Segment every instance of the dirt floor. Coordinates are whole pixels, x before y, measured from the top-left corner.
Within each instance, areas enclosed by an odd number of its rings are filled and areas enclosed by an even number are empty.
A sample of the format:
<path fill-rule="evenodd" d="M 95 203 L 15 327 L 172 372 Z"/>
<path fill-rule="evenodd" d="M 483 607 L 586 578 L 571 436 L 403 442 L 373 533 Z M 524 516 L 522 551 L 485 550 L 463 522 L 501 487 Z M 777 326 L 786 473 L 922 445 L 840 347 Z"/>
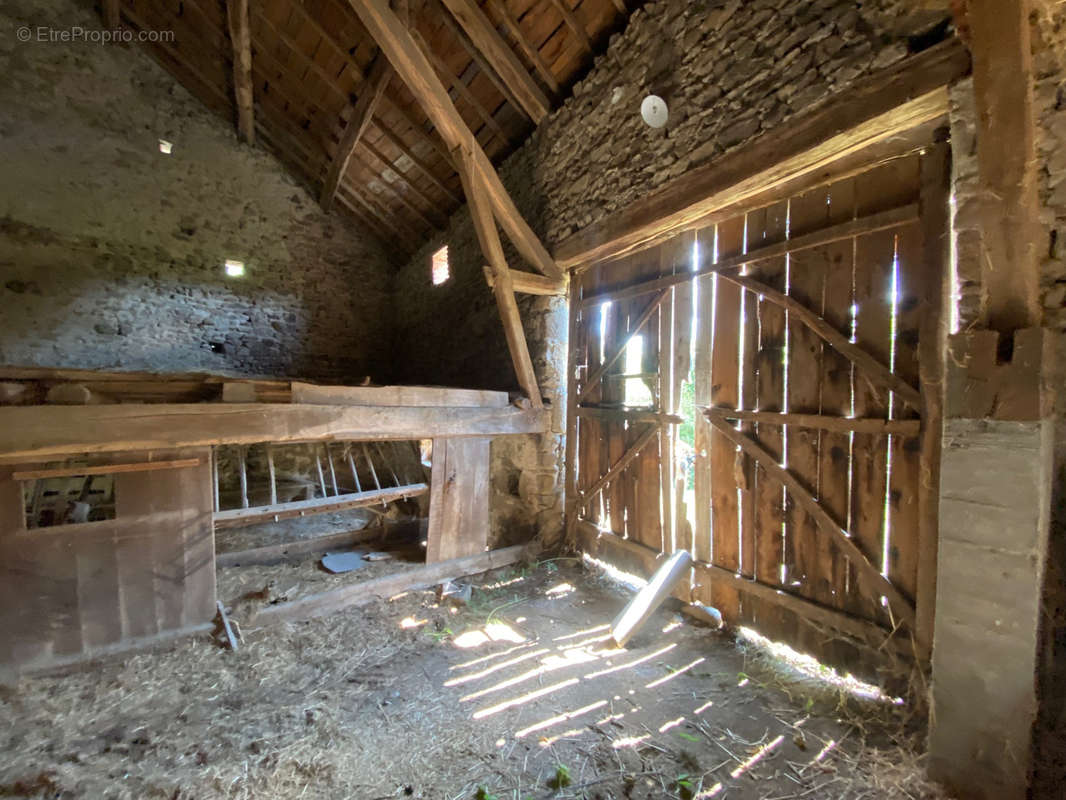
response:
<path fill-rule="evenodd" d="M 26 679 L 0 695 L 0 737 L 6 757 L 0 765 L 0 797 L 113 798 L 441 798 L 732 798 L 850 798 L 939 798 L 923 779 L 914 745 L 921 731 L 904 732 L 909 706 L 855 699 L 844 690 L 779 663 L 762 645 L 688 623 L 664 609 L 625 650 L 611 647 L 606 629 L 628 594 L 571 560 L 492 572 L 476 579 L 469 606 L 439 605 L 433 591 L 420 591 L 309 622 L 253 631 L 246 621 L 244 642 L 236 654 L 205 637 L 66 676 Z"/>

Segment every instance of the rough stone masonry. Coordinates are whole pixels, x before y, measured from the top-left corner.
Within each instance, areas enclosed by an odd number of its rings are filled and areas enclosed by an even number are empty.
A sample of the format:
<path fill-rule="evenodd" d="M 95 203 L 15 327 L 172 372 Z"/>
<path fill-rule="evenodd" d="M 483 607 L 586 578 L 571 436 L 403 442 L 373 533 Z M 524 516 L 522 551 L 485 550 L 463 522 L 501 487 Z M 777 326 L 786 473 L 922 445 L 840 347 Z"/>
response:
<path fill-rule="evenodd" d="M 198 370 L 246 375 L 291 376 L 353 384 L 369 375 L 378 383 L 391 379 L 392 270 L 379 243 L 343 214 L 324 215 L 312 197 L 262 150 L 238 145 L 233 127 L 186 92 L 137 45 L 19 41 L 13 32 L 21 25 L 99 28 L 93 8 L 62 0 L 46 0 L 0 9 L 0 184 L 0 364 L 179 371 Z M 231 279 L 222 272 L 225 258 L 244 261 L 246 276 Z M 171 155 L 160 153 L 160 138 L 174 144 Z"/>

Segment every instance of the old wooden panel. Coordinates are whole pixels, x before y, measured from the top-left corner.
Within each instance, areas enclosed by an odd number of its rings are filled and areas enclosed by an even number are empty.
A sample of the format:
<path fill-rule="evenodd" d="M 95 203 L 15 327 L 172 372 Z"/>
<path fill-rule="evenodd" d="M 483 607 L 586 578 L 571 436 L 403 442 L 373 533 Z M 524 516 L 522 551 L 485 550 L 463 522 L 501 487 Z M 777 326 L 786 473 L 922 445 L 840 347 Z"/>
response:
<path fill-rule="evenodd" d="M 429 526 L 427 538 L 427 564 L 478 554 L 487 548 L 489 524 L 488 492 L 489 480 L 489 451 L 490 439 L 484 438 L 435 440 L 431 481 Z"/>

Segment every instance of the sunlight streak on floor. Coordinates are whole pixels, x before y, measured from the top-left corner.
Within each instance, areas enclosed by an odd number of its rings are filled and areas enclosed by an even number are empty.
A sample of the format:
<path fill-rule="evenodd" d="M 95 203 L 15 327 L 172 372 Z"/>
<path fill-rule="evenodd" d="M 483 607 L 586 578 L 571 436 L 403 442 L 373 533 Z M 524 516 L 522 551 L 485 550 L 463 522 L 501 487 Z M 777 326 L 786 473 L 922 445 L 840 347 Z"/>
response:
<path fill-rule="evenodd" d="M 477 711 L 472 715 L 474 719 L 481 719 L 493 715 L 509 708 L 521 705 L 538 698 L 564 689 L 579 683 L 579 678 L 572 678 L 557 683 L 496 704 Z"/>
<path fill-rule="evenodd" d="M 570 712 L 566 712 L 523 728 L 515 733 L 515 738 L 522 738 L 530 733 L 547 728 L 560 723 L 571 720 L 577 717 L 603 707 L 607 705 L 608 700 L 601 700 Z"/>

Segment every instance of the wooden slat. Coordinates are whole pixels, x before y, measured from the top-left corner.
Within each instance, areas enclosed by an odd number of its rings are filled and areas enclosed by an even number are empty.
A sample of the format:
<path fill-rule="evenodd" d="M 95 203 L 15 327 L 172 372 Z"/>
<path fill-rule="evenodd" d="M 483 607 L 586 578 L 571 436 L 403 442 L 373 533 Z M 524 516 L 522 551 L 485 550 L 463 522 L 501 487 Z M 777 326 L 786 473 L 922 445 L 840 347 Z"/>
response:
<path fill-rule="evenodd" d="M 655 438 L 658 432 L 657 426 L 649 426 L 645 431 L 635 438 L 620 458 L 611 465 L 607 472 L 599 476 L 581 496 L 581 506 L 586 507 L 591 500 L 609 483 L 624 471 L 641 453 L 645 446 Z"/>
<path fill-rule="evenodd" d="M 476 46 L 484 55 L 528 116 L 537 124 L 548 114 L 551 104 L 501 37 L 477 4 L 471 0 L 442 0 Z"/>
<path fill-rule="evenodd" d="M 778 465 L 774 457 L 755 442 L 737 431 L 728 424 L 712 420 L 711 425 L 756 460 L 766 471 L 787 488 L 795 502 L 800 503 L 817 523 L 823 534 L 831 537 L 852 561 L 866 585 L 866 591 L 872 596 L 878 597 L 883 594 L 888 600 L 897 619 L 913 627 L 914 615 L 913 607 L 886 578 L 849 536 L 826 512 L 812 495 L 789 472 Z"/>
<path fill-rule="evenodd" d="M 711 562 L 712 456 L 712 430 L 706 418 L 698 414 L 694 420 L 694 494 L 692 555 L 696 560 Z M 697 294 L 693 335 L 695 341 L 693 357 L 693 389 L 694 403 L 702 408 L 712 403 L 712 351 L 715 290 L 715 278 L 708 276 L 699 278 L 693 284 Z M 700 254 L 715 252 L 715 228 L 708 228 L 695 233 Z M 712 600 L 709 596 L 702 599 Z"/>
<path fill-rule="evenodd" d="M 775 288 L 749 277 L 722 272 L 719 277 L 755 293 L 762 298 L 786 310 L 839 352 L 846 356 L 860 368 L 865 379 L 876 386 L 890 390 L 915 409 L 920 408 L 921 398 L 919 391 L 891 372 L 883 362 L 872 355 L 861 346 L 852 343 L 847 337 L 817 314 Z"/>
<path fill-rule="evenodd" d="M 529 352 L 521 317 L 515 299 L 510 270 L 506 262 L 501 241 L 497 231 L 491 209 L 483 194 L 484 184 L 472 163 L 472 157 L 464 152 L 460 158 L 460 173 L 471 214 L 471 217 L 482 252 L 488 261 L 493 275 L 493 292 L 496 300 L 512 362 L 519 384 L 535 408 L 543 408 L 543 402 Z"/>
<path fill-rule="evenodd" d="M 554 5 L 561 15 L 566 24 L 573 32 L 582 49 L 587 53 L 591 53 L 593 49 L 591 41 L 583 25 L 574 12 L 568 4 L 567 0 L 551 0 L 552 5 Z"/>
<path fill-rule="evenodd" d="M 233 79 L 237 111 L 239 136 L 247 143 L 254 144 L 255 138 L 251 40 L 248 11 L 249 7 L 248 0 L 226 0 L 227 20 L 233 51 Z"/>
<path fill-rule="evenodd" d="M 13 479 L 19 481 L 86 475 L 102 475 L 133 472 L 143 472 L 194 467 L 201 464 L 200 458 L 163 461 L 93 466 L 77 466 L 62 468 L 35 470 L 17 471 L 12 474 Z"/>
<path fill-rule="evenodd" d="M 489 536 L 489 438 L 470 438 L 459 440 L 435 440 L 434 445 L 426 560 L 427 564 L 478 554 L 486 550 Z"/>
<path fill-rule="evenodd" d="M 545 411 L 510 408 L 458 408 L 348 407 L 272 404 L 126 404 L 103 406 L 61 407 L 0 407 L 0 457 L 6 460 L 42 458 L 73 453 L 92 453 L 227 444 L 281 443 L 328 439 L 365 440 L 431 438 L 445 436 L 478 436 L 544 432 L 548 421 Z"/>
<path fill-rule="evenodd" d="M 856 432 L 885 435 L 914 436 L 918 434 L 921 424 L 919 420 L 912 419 L 902 420 L 890 420 L 875 418 L 853 418 L 804 413 L 787 413 L 713 408 L 703 409 L 703 413 L 709 417 L 738 420 L 775 425 L 786 425 L 839 432 Z"/>
<path fill-rule="evenodd" d="M 351 111 L 350 117 L 333 157 L 320 194 L 320 204 L 328 211 L 332 204 L 342 177 L 345 173 L 356 148 L 375 114 L 379 103 L 387 88 L 392 74 L 392 69 L 384 55 L 379 53 L 372 66 L 358 98 Z"/>
<path fill-rule="evenodd" d="M 810 249 L 819 248 L 827 244 L 852 239 L 858 236 L 895 228 L 918 220 L 918 204 L 909 204 L 898 208 L 871 214 L 817 230 L 797 237 L 754 248 L 748 252 L 735 254 L 711 264 L 709 254 L 704 253 L 704 260 L 709 264 L 689 273 L 679 273 L 625 287 L 610 289 L 592 294 L 582 300 L 583 305 L 591 305 L 633 297 L 686 283 L 703 276 L 710 275 L 744 265 L 789 254 L 793 255 Z"/>
<path fill-rule="evenodd" d="M 828 166 L 832 162 L 944 115 L 947 110 L 947 85 L 969 71 L 969 53 L 954 38 L 853 84 L 848 90 L 790 119 L 786 138 L 777 130 L 770 131 L 703 167 L 699 167 L 600 222 L 593 223 L 560 243 L 554 253 L 559 264 L 567 268 L 586 265 L 642 248 L 657 239 L 697 225 L 708 214 Z"/>
<path fill-rule="evenodd" d="M 561 87 L 557 79 L 537 48 L 532 45 L 521 28 L 518 21 L 508 7 L 506 0 L 488 0 L 487 6 L 502 20 L 509 33 L 525 54 L 553 94 L 557 95 L 561 92 Z"/>
<path fill-rule="evenodd" d="M 239 527 L 277 519 L 284 519 L 370 506 L 421 495 L 428 491 L 428 487 L 424 482 L 361 492 L 335 495 L 305 500 L 221 511 L 214 514 L 214 523 L 217 530 Z"/>
<path fill-rule="evenodd" d="M 539 240 L 522 218 L 486 155 L 459 114 L 425 54 L 389 8 L 386 0 L 348 0 L 432 121 L 451 150 L 461 148 L 472 155 L 473 167 L 484 183 L 495 215 L 521 254 L 535 269 L 550 277 L 560 278 L 562 273 Z"/>
<path fill-rule="evenodd" d="M 575 414 L 580 417 L 591 418 L 621 422 L 663 424 L 672 425 L 679 425 L 684 423 L 684 419 L 676 414 L 665 414 L 658 411 L 654 411 L 635 409 L 609 408 L 586 406 L 575 407 Z"/>

